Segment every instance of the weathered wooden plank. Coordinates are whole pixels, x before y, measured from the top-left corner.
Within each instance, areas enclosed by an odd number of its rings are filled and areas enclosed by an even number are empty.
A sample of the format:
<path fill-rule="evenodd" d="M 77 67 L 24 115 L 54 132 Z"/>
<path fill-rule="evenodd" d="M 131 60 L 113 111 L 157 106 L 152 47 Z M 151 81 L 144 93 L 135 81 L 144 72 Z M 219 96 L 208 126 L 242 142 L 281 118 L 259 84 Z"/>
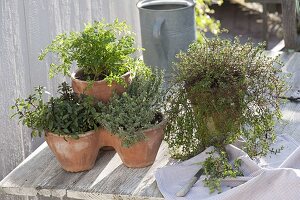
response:
<path fill-rule="evenodd" d="M 280 4 L 281 2 L 281 0 L 245 0 L 245 2 L 250 2 L 248 3 L 253 2 L 261 3 L 276 4 Z"/>
<path fill-rule="evenodd" d="M 169 156 L 166 144 L 163 144 L 160 149 L 155 163 L 149 167 L 137 169 L 128 168 L 122 164 L 119 156 L 113 151 L 101 152 L 94 168 L 88 172 L 74 173 L 69 173 L 62 170 L 45 142 L 32 154 L 27 158 L 14 170 L 4 179 L 0 183 L 1 191 L 8 194 L 32 196 L 41 196 L 63 198 L 65 197 L 77 199 L 107 199 L 111 198 L 118 199 L 161 199 L 162 197 L 158 189 L 155 181 L 154 174 L 157 168 L 165 166 L 169 161 Z"/>
<path fill-rule="evenodd" d="M 276 125 L 276 130 L 278 134 L 284 134 L 291 135 L 296 141 L 300 142 L 300 103 L 298 103 L 287 101 L 286 104 L 282 105 L 281 107 L 283 116 L 283 120 L 281 124 Z M 284 67 L 282 68 L 283 72 L 290 75 L 291 76 L 287 80 L 290 86 L 289 90 L 286 94 L 286 96 L 300 97 L 300 69 L 299 65 L 300 61 L 300 53 L 285 53 L 286 57 L 289 56 L 289 59 L 287 59 L 286 58 Z"/>
<path fill-rule="evenodd" d="M 28 200 L 76 200 L 74 199 L 68 198 L 66 197 L 62 198 L 52 197 L 48 197 L 37 195 L 39 196 L 32 197 L 28 197 Z"/>
<path fill-rule="evenodd" d="M 25 32 L 24 3 L 23 1 L 0 1 L 0 48 L 0 86 L 1 90 L 0 97 L 0 127 L 2 131 L 0 131 L 0 180 L 5 176 L 23 160 L 31 151 L 31 140 L 28 134 L 28 130 L 17 125 L 17 120 L 10 120 L 10 115 L 11 113 L 9 109 L 13 102 L 12 100 L 20 96 L 25 94 L 28 89 L 26 83 L 29 79 L 28 72 L 28 58 L 26 36 Z M 0 199 L 6 200 L 11 199 L 22 199 L 24 198 L 0 195 Z"/>
<path fill-rule="evenodd" d="M 282 0 L 282 18 L 283 32 L 285 43 L 286 48 L 289 49 L 299 49 L 299 43 L 297 37 L 296 15 L 296 0 Z"/>
<path fill-rule="evenodd" d="M 282 40 L 272 48 L 271 51 L 276 51 L 274 52 L 282 51 L 284 49 L 285 45 L 284 40 Z"/>
<path fill-rule="evenodd" d="M 51 56 L 42 62 L 38 61 L 37 57 L 42 49 L 59 33 L 72 30 L 80 30 L 84 27 L 84 23 L 103 18 L 109 18 L 112 9 L 116 6 L 124 11 L 130 7 L 130 9 L 135 8 L 135 1 L 126 2 L 127 0 L 113 0 L 109 1 L 105 0 L 89 0 L 85 1 L 79 0 L 54 0 L 50 1 L 24 0 L 17 1 L 3 0 L 0 3 L 0 69 L 1 70 L 0 77 L 1 81 L 0 86 L 4 92 L 0 94 L 1 109 L 0 110 L 0 127 L 3 131 L 0 132 L 0 180 L 5 176 L 13 169 L 26 157 L 43 142 L 43 138 L 37 138 L 32 141 L 30 137 L 30 130 L 18 125 L 16 120 L 9 119 L 10 112 L 9 107 L 13 102 L 12 100 L 18 97 L 25 97 L 31 92 L 34 86 L 41 85 L 46 86 L 48 91 L 54 93 L 59 82 L 63 80 L 70 80 L 60 77 L 50 80 L 48 78 L 49 64 L 52 60 Z M 127 11 L 128 15 L 122 17 L 135 29 L 140 24 L 135 21 L 138 19 L 137 8 L 133 12 Z M 111 4 L 114 1 L 111 7 L 105 5 Z M 122 4 L 127 4 L 123 9 Z M 2 195 L 0 199 L 5 199 Z"/>

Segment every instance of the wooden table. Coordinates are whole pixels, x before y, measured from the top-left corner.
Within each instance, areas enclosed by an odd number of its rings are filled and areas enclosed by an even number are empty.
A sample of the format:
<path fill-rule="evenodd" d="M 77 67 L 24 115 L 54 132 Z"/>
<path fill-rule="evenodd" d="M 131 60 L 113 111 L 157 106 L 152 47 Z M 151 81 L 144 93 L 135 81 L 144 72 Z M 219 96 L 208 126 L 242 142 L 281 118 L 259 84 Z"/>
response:
<path fill-rule="evenodd" d="M 45 142 L 15 169 L 0 182 L 0 191 L 7 194 L 39 197 L 39 200 L 42 196 L 51 197 L 56 197 L 66 199 L 106 200 L 111 199 L 149 199 L 154 200 L 163 198 L 157 187 L 154 175 L 157 168 L 165 166 L 170 160 L 167 148 L 165 143 L 161 146 L 155 163 L 150 167 L 138 169 L 131 169 L 122 165 L 120 158 L 114 151 L 108 151 L 100 153 L 94 168 L 88 172 L 74 173 L 70 173 L 63 171 Z M 282 107 L 284 122 L 288 122 L 288 124 L 277 125 L 276 129 L 278 133 L 283 133 L 291 135 L 298 141 L 300 141 L 300 103 L 289 102 Z M 280 55 L 285 65 L 283 68 L 284 73 L 291 72 L 293 77 L 288 81 L 292 88 L 287 95 L 296 95 L 300 96 L 300 53 L 284 53 Z M 279 53 L 268 52 L 269 54 L 274 55 Z"/>
<path fill-rule="evenodd" d="M 61 198 L 66 197 L 76 199 L 87 199 L 91 200 L 98 199 L 104 200 L 113 199 L 149 199 L 154 200 L 163 198 L 157 187 L 154 176 L 154 172 L 158 167 L 162 167 L 169 162 L 169 156 L 165 142 L 161 147 L 155 162 L 151 167 L 136 169 L 132 169 L 128 168 L 123 165 L 119 156 L 113 151 L 100 152 L 94 168 L 87 172 L 73 173 L 65 172 L 61 167 L 48 147 L 46 143 L 44 143 L 6 177 L 1 181 L 0 185 L 2 192 L 15 195 L 56 197 Z"/>

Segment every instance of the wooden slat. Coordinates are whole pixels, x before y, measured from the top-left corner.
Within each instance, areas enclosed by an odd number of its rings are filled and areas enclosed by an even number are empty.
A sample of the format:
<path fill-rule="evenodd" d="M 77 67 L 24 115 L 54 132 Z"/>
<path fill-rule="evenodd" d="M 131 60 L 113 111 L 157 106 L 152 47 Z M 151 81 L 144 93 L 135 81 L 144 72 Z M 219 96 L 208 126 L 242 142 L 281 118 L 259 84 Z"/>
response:
<path fill-rule="evenodd" d="M 0 180 L 4 177 L 22 161 L 27 156 L 31 153 L 31 141 L 29 133 L 28 135 L 28 130 L 17 125 L 16 121 L 10 120 L 11 112 L 9 108 L 13 102 L 12 100 L 26 93 L 28 89 L 28 84 L 25 84 L 29 81 L 28 64 L 28 51 L 27 53 L 28 45 L 26 39 L 26 28 L 25 24 L 24 1 L 13 1 L 1 0 L 0 3 L 0 69 L 0 86 L 1 90 L 0 97 L 0 129 L 1 127 L 0 136 Z M 0 195 L 0 200 L 18 200 L 24 198 Z"/>
<path fill-rule="evenodd" d="M 282 105 L 283 121 L 282 123 L 277 125 L 276 129 L 278 134 L 286 134 L 291 135 L 294 139 L 300 143 L 300 103 L 296 103 L 288 101 L 287 100 L 286 104 Z M 289 85 L 291 86 L 290 90 L 286 93 L 286 96 L 300 97 L 300 53 L 290 53 L 286 55 L 292 55 L 286 62 L 285 66 L 283 68 L 283 72 L 287 74 L 290 74 L 290 78 L 288 78 Z"/>
<path fill-rule="evenodd" d="M 113 151 L 101 152 L 94 168 L 88 172 L 74 173 L 70 173 L 63 171 L 45 142 L 32 154 L 4 179 L 0 183 L 2 192 L 15 195 L 41 196 L 62 198 L 65 197 L 77 199 L 133 199 L 162 199 L 162 196 L 158 189 L 155 181 L 154 174 L 157 168 L 165 166 L 169 161 L 169 156 L 166 144 L 163 143 L 160 149 L 155 163 L 149 167 L 137 169 L 128 168 L 123 165 L 118 155 Z"/>
<path fill-rule="evenodd" d="M 0 131 L 0 180 L 2 179 L 19 164 L 35 149 L 43 142 L 43 138 L 35 138 L 33 141 L 30 136 L 30 130 L 18 124 L 16 119 L 10 119 L 11 112 L 8 108 L 13 104 L 13 100 L 19 97 L 25 97 L 32 91 L 35 86 L 41 85 L 46 87 L 48 91 L 54 94 L 59 83 L 65 80 L 70 80 L 61 76 L 50 81 L 48 77 L 49 63 L 53 61 L 50 55 L 43 63 L 37 59 L 40 52 L 58 33 L 82 30 L 85 23 L 106 18 L 112 21 L 119 15 L 130 24 L 138 36 L 138 41 L 140 41 L 139 35 L 139 22 L 138 11 L 135 6 L 136 1 L 120 0 L 45 0 L 41 1 L 33 0 L 0 0 L 0 80 L 1 78 L 0 87 L 2 92 L 0 94 L 0 127 L 2 131 Z M 0 200 L 7 200 L 13 198 L 0 195 Z M 12 200 L 18 200 L 17 196 Z M 121 14 L 126 12 L 126 15 Z M 122 12 L 116 11 L 122 10 Z"/>
<path fill-rule="evenodd" d="M 299 49 L 299 44 L 297 35 L 296 16 L 296 0 L 282 0 L 282 15 L 283 35 L 284 35 L 285 47 L 288 49 L 295 49 L 293 50 Z"/>
<path fill-rule="evenodd" d="M 252 2 L 261 3 L 276 4 L 281 4 L 281 0 L 246 0 L 244 1 L 248 3 Z"/>
<path fill-rule="evenodd" d="M 272 48 L 271 51 L 276 51 L 274 52 L 282 51 L 284 49 L 285 45 L 284 40 L 282 40 Z"/>

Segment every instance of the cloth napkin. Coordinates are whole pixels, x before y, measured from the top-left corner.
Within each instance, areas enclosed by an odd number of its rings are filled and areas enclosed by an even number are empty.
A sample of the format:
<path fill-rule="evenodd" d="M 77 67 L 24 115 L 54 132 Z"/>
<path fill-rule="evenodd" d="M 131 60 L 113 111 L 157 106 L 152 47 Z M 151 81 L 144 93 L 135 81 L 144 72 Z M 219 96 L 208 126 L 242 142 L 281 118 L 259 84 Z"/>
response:
<path fill-rule="evenodd" d="M 228 145 L 225 147 L 231 161 L 236 158 L 240 158 L 242 161 L 240 170 L 243 172 L 244 176 L 235 178 L 227 178 L 222 181 L 222 193 L 218 194 L 217 192 L 210 194 L 209 189 L 204 187 L 203 180 L 205 175 L 201 176 L 185 197 L 177 197 L 176 194 L 195 174 L 201 167 L 199 163 L 204 161 L 209 156 L 208 152 L 211 152 L 214 148 L 210 147 L 198 155 L 190 159 L 178 164 L 171 165 L 158 169 L 155 175 L 158 187 L 166 200 L 198 200 L 202 199 L 207 200 L 300 200 L 300 148 L 297 142 L 289 136 L 285 135 L 279 135 L 276 142 L 272 147 L 276 149 L 282 146 L 284 147 L 280 153 L 274 154 L 269 154 L 261 159 L 252 160 L 245 152 L 238 148 L 239 145 Z"/>

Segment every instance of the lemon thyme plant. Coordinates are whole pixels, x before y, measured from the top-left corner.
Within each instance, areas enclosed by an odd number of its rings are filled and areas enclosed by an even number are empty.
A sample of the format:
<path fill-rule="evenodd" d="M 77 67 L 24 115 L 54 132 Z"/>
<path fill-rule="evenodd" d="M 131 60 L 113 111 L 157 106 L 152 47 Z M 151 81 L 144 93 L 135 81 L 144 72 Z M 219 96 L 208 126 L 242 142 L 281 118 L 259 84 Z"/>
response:
<path fill-rule="evenodd" d="M 48 53 L 52 53 L 56 55 L 56 62 L 51 63 L 49 72 L 50 78 L 59 73 L 69 76 L 71 75 L 70 69 L 73 63 L 77 64 L 78 69 L 83 71 L 83 75 L 78 79 L 85 80 L 95 81 L 103 79 L 106 80 L 110 83 L 114 80 L 121 84 L 123 80 L 120 76 L 135 69 L 135 64 L 139 61 L 129 57 L 138 50 L 134 46 L 134 34 L 129 29 L 125 22 L 120 22 L 116 20 L 112 23 L 106 23 L 103 21 L 98 22 L 96 21 L 92 24 L 88 23 L 82 32 L 76 32 L 64 33 L 57 35 L 50 45 L 45 48 L 39 56 L 39 60 L 43 60 Z"/>
<path fill-rule="evenodd" d="M 97 111 L 100 109 L 94 105 L 94 101 L 91 97 L 83 95 L 76 95 L 68 85 L 64 81 L 58 88 L 59 97 L 51 97 L 49 101 L 46 102 L 43 100 L 44 88 L 40 86 L 35 88 L 35 92 L 25 99 L 17 98 L 12 108 L 15 112 L 11 117 L 17 116 L 22 124 L 32 129 L 32 137 L 37 135 L 41 136 L 44 131 L 49 131 L 56 134 L 70 136 L 74 138 L 79 138 L 78 134 L 82 134 L 88 131 L 97 129 L 100 125 L 98 119 L 100 115 Z"/>
<path fill-rule="evenodd" d="M 250 42 L 241 44 L 237 37 L 234 41 L 218 38 L 206 39 L 203 43 L 197 42 L 193 43 L 186 53 L 182 52 L 177 55 L 178 61 L 175 65 L 175 72 L 173 80 L 173 85 L 167 96 L 168 103 L 166 109 L 168 120 L 165 139 L 168 143 L 173 157 L 181 159 L 187 159 L 201 152 L 209 146 L 215 146 L 222 157 L 215 160 L 206 160 L 203 164 L 209 177 L 206 181 L 206 185 L 210 186 L 212 191 L 219 188 L 219 179 L 238 173 L 238 169 L 230 169 L 218 168 L 220 162 L 224 163 L 225 154 L 224 146 L 233 142 L 240 137 L 246 141 L 243 149 L 251 157 L 266 155 L 271 150 L 269 145 L 275 141 L 274 123 L 281 118 L 281 114 L 279 105 L 280 101 L 278 97 L 284 92 L 286 88 L 282 77 L 279 76 L 280 68 L 274 66 L 280 64 L 278 57 L 274 58 L 268 57 L 264 54 L 264 44 L 256 46 Z"/>
<path fill-rule="evenodd" d="M 163 93 L 162 87 L 163 73 L 158 70 L 152 70 L 154 71 L 147 74 L 139 73 L 132 81 L 126 92 L 121 95 L 114 95 L 108 104 L 104 108 L 101 104 L 100 107 L 103 107 L 102 114 L 100 122 L 107 130 L 121 138 L 123 146 L 127 146 L 128 147 L 146 138 L 142 133 L 143 131 L 156 125 L 162 121 L 163 117 L 160 112 L 162 107 Z"/>

